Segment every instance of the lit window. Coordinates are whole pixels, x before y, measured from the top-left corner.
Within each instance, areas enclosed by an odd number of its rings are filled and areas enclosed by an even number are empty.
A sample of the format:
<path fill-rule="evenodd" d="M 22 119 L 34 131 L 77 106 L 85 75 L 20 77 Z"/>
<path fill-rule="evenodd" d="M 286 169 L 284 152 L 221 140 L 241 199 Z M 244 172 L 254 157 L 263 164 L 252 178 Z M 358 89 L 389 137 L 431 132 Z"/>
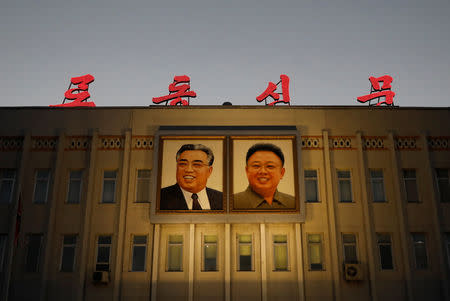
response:
<path fill-rule="evenodd" d="M 304 171 L 305 181 L 306 202 L 318 202 L 318 186 L 317 171 L 315 170 L 306 170 Z"/>
<path fill-rule="evenodd" d="M 382 270 L 392 270 L 393 268 L 393 262 L 392 245 L 391 238 L 390 234 L 386 233 L 378 233 L 376 234 L 377 238 L 377 243 L 379 252 L 380 264 Z"/>
<path fill-rule="evenodd" d="M 97 242 L 97 252 L 96 267 L 96 271 L 110 271 L 110 264 L 111 248 L 112 238 L 109 234 L 104 236 L 99 236 Z"/>
<path fill-rule="evenodd" d="M 145 271 L 146 258 L 147 246 L 147 236 L 134 236 L 133 238 L 132 259 L 132 271 Z"/>
<path fill-rule="evenodd" d="M 150 183 L 151 171 L 149 170 L 138 170 L 138 173 L 136 187 L 136 202 L 149 202 L 150 200 Z"/>
<path fill-rule="evenodd" d="M 238 235 L 237 240 L 238 238 L 238 270 L 241 271 L 252 271 L 253 266 L 252 259 L 252 254 L 253 250 L 252 245 L 252 236 L 251 234 L 248 234 L 244 235 Z"/>
<path fill-rule="evenodd" d="M 83 170 L 72 170 L 70 172 L 69 185 L 67 197 L 67 203 L 77 204 L 80 203 L 81 187 Z"/>
<path fill-rule="evenodd" d="M 15 180 L 15 176 L 16 172 L 15 169 L 0 169 L 0 204 L 11 203 L 12 198 L 12 194 Z"/>
<path fill-rule="evenodd" d="M 113 203 L 115 202 L 115 198 L 116 182 L 117 171 L 104 171 L 103 184 L 102 203 Z"/>
<path fill-rule="evenodd" d="M 73 272 L 74 268 L 75 254 L 76 251 L 77 235 L 64 235 L 63 240 L 62 253 L 62 257 L 61 262 L 60 271 L 65 272 Z"/>
<path fill-rule="evenodd" d="M 168 266 L 167 270 L 170 271 L 182 271 L 183 269 L 183 236 L 181 235 L 169 235 L 168 246 Z"/>
<path fill-rule="evenodd" d="M 274 263 L 274 270 L 279 271 L 287 271 L 288 269 L 288 254 L 287 235 L 274 235 L 273 237 L 273 241 Z"/>
<path fill-rule="evenodd" d="M 416 269 L 427 269 L 428 267 L 428 262 L 426 245 L 425 234 L 423 233 L 411 233 L 413 244 L 415 260 L 415 265 Z"/>
<path fill-rule="evenodd" d="M 322 249 L 322 238 L 321 234 L 308 234 L 307 236 L 308 248 L 309 260 L 309 264 L 310 270 L 323 270 Z"/>
<path fill-rule="evenodd" d="M 38 272 L 40 258 L 42 239 L 43 235 L 41 234 L 29 234 L 28 233 L 26 243 L 27 241 L 27 248 L 26 261 L 25 268 L 26 272 Z"/>
<path fill-rule="evenodd" d="M 6 255 L 7 244 L 7 240 L 8 236 L 5 234 L 0 234 L 0 275 L 3 270 L 3 267 Z"/>
<path fill-rule="evenodd" d="M 345 263 L 358 263 L 357 250 L 356 235 L 354 234 L 342 234 L 343 247 L 344 255 L 344 259 Z"/>
<path fill-rule="evenodd" d="M 203 270 L 206 271 L 217 271 L 217 235 L 204 235 L 203 240 L 203 247 L 204 265 Z"/>
<path fill-rule="evenodd" d="M 384 185 L 383 171 L 381 170 L 370 170 L 370 176 L 372 192 L 373 202 L 386 202 Z"/>
<path fill-rule="evenodd" d="M 450 202 L 450 183 L 449 179 L 450 179 L 449 175 L 450 169 L 436 169 L 437 180 L 438 186 L 439 196 L 440 202 Z"/>
<path fill-rule="evenodd" d="M 412 169 L 404 169 L 403 172 L 403 177 L 406 194 L 406 198 L 407 202 L 419 202 L 416 177 L 416 170 Z"/>
<path fill-rule="evenodd" d="M 350 171 L 341 170 L 337 172 L 339 187 L 339 198 L 340 202 L 352 202 L 352 193 L 351 180 L 351 176 Z"/>
<path fill-rule="evenodd" d="M 50 179 L 50 170 L 48 169 L 43 169 L 39 170 L 36 170 L 35 177 L 35 185 L 34 190 L 33 203 L 46 203 L 48 198 L 49 185 Z"/>

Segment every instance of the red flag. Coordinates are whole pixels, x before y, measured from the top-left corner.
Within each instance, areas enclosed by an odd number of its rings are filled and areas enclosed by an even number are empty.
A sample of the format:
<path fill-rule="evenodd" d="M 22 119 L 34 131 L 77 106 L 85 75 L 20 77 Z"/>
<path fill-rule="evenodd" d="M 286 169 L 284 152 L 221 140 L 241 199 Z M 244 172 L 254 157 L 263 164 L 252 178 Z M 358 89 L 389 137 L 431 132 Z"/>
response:
<path fill-rule="evenodd" d="M 18 205 L 16 219 L 16 225 L 14 242 L 14 246 L 17 246 L 20 230 L 22 213 L 22 207 L 21 194 L 19 194 Z"/>

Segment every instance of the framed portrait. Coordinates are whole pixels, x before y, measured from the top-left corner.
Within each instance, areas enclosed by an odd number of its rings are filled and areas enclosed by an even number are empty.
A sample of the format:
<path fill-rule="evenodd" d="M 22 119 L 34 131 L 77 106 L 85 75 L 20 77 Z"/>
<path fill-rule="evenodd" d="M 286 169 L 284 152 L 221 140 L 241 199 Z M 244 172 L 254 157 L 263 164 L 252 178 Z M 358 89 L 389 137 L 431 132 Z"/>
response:
<path fill-rule="evenodd" d="M 226 211 L 226 200 L 224 192 L 226 187 L 226 177 L 224 173 L 226 169 L 225 150 L 225 136 L 197 136 L 193 137 L 179 136 L 161 136 L 159 144 L 160 149 L 159 156 L 159 168 L 157 190 L 157 197 L 156 212 L 168 212 L 199 213 L 220 213 Z"/>
<path fill-rule="evenodd" d="M 230 195 L 231 212 L 237 212 L 241 211 L 250 212 L 295 212 L 299 210 L 299 200 L 297 170 L 297 157 L 295 136 L 275 136 L 271 137 L 263 136 L 257 137 L 231 136 L 231 167 L 232 173 Z"/>

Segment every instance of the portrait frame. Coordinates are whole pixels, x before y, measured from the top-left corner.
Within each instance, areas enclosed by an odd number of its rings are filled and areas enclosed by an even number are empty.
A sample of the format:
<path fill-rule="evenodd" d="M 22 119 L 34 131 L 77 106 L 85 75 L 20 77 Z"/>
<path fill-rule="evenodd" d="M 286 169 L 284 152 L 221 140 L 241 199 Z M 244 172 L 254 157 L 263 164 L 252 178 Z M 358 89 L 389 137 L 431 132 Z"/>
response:
<path fill-rule="evenodd" d="M 230 155 L 230 213 L 248 213 L 252 212 L 263 213 L 295 213 L 300 211 L 300 197 L 298 181 L 298 161 L 296 147 L 297 145 L 296 136 L 292 135 L 284 136 L 231 136 Z M 246 155 L 249 148 L 257 143 L 263 143 L 272 144 L 280 148 L 284 156 L 285 161 L 284 166 L 284 175 L 277 185 L 277 191 L 282 193 L 277 193 L 283 200 L 285 208 L 278 207 L 261 209 L 257 207 L 245 205 L 244 207 L 239 203 L 241 198 L 235 196 L 240 193 L 240 195 L 249 193 L 250 187 L 250 181 L 246 175 Z M 260 196 L 252 191 L 252 196 L 255 196 L 255 203 Z"/>
<path fill-rule="evenodd" d="M 227 212 L 227 178 L 226 174 L 227 166 L 226 137 L 222 135 L 217 136 L 159 136 L 159 154 L 158 158 L 159 162 L 157 183 L 156 192 L 156 213 L 160 214 L 175 213 L 198 214 L 222 214 Z M 214 155 L 213 170 L 207 182 L 207 187 L 222 192 L 222 209 L 184 210 L 186 209 L 161 209 L 161 190 L 177 183 L 176 178 L 176 154 L 180 147 L 185 144 L 202 144 L 210 148 Z"/>

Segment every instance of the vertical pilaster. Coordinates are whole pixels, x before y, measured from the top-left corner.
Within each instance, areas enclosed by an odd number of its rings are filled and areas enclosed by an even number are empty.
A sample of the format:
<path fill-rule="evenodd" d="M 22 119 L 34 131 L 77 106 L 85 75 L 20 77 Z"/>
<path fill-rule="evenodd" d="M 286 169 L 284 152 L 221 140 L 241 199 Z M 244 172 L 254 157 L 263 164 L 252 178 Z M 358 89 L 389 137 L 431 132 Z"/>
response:
<path fill-rule="evenodd" d="M 266 261 L 267 263 L 266 256 L 266 237 L 265 224 L 260 224 L 260 251 L 261 259 L 260 257 L 261 263 L 261 286 L 262 290 L 261 294 L 262 298 L 261 300 L 263 301 L 267 301 L 267 266 Z"/>
<path fill-rule="evenodd" d="M 153 243 L 153 250 L 152 267 L 151 294 L 151 301 L 157 301 L 157 288 L 158 276 L 159 262 L 160 240 L 160 224 L 155 224 L 154 226 Z"/>
<path fill-rule="evenodd" d="M 361 186 L 361 190 L 362 194 L 361 203 L 363 211 L 364 228 L 366 245 L 367 251 L 367 258 L 369 270 L 370 291 L 371 299 L 374 301 L 378 300 L 378 296 L 376 278 L 375 254 L 376 254 L 374 245 L 375 235 L 374 236 L 375 227 L 373 219 L 373 213 L 372 204 L 369 197 L 368 192 L 367 186 L 368 176 L 364 155 L 362 147 L 362 140 L 361 133 L 358 132 L 357 135 L 358 169 Z"/>
<path fill-rule="evenodd" d="M 400 169 L 395 148 L 395 143 L 393 134 L 391 131 L 388 135 L 388 146 L 391 157 L 391 162 L 393 177 L 394 194 L 396 207 L 401 240 L 402 258 L 402 263 L 404 267 L 404 275 L 406 283 L 407 300 L 414 300 L 412 287 L 411 260 L 411 255 L 409 245 L 409 236 L 408 227 L 407 212 L 404 198 L 403 200 L 401 177 Z"/>
<path fill-rule="evenodd" d="M 299 297 L 299 301 L 304 301 L 305 299 L 304 284 L 303 253 L 301 229 L 301 224 L 296 222 L 295 227 L 295 233 L 296 241 L 295 239 L 296 244 L 295 247 L 296 251 L 297 271 L 298 293 Z"/>
<path fill-rule="evenodd" d="M 13 204 L 11 214 L 11 219 L 9 227 L 8 238 L 8 247 L 7 258 L 4 264 L 4 277 L 3 282 L 1 287 L 1 291 L 0 300 L 5 301 L 8 299 L 9 292 L 10 282 L 12 275 L 12 268 L 13 264 L 14 254 L 16 248 L 14 245 L 16 227 L 17 217 L 17 212 L 19 204 L 19 200 L 21 196 L 22 187 L 25 173 L 29 160 L 31 147 L 31 134 L 29 132 L 25 134 L 22 147 L 22 152 L 21 156 L 19 169 L 17 177 L 18 179 L 16 187 L 14 191 Z M 23 204 L 23 198 L 22 201 Z"/>
<path fill-rule="evenodd" d="M 123 266 L 123 254 L 126 243 L 125 237 L 126 231 L 126 217 L 128 202 L 129 169 L 131 148 L 131 131 L 127 130 L 125 134 L 125 142 L 124 149 L 122 166 L 121 187 L 120 192 L 121 190 L 119 213 L 117 227 L 116 231 L 117 233 L 117 254 L 115 268 L 114 279 L 114 283 L 113 300 L 117 301 L 120 297 L 121 291 L 121 285 Z"/>
<path fill-rule="evenodd" d="M 92 135 L 90 149 L 89 163 L 88 180 L 87 194 L 84 206 L 84 211 L 82 232 L 80 236 L 81 238 L 81 242 L 80 249 L 81 247 L 80 266 L 80 274 L 77 300 L 84 300 L 85 296 L 86 282 L 86 278 L 90 279 L 87 274 L 87 267 L 89 251 L 89 244 L 91 229 L 91 225 L 92 211 L 94 199 L 95 174 L 97 154 L 98 142 L 98 131 L 94 130 Z"/>
<path fill-rule="evenodd" d="M 435 238 L 434 242 L 437 244 L 438 250 L 437 254 L 439 265 L 439 269 L 440 277 L 444 300 L 448 301 L 450 300 L 448 283 L 449 281 L 447 269 L 445 259 L 444 245 L 442 241 L 442 232 L 439 212 L 440 208 L 439 203 L 439 199 L 437 195 L 436 186 L 434 182 L 434 175 L 430 154 L 428 148 L 428 144 L 427 139 L 425 134 L 421 134 L 420 137 L 422 148 L 421 152 L 423 157 L 424 167 L 424 171 L 425 175 L 424 180 L 427 181 L 426 186 L 432 187 L 431 191 L 431 205 L 433 214 L 432 221 L 432 225 Z"/>
<path fill-rule="evenodd" d="M 189 231 L 189 267 L 188 274 L 189 272 L 188 279 L 188 299 L 189 301 L 193 301 L 194 297 L 194 259 L 195 255 L 194 251 L 195 235 L 195 224 L 190 224 Z"/>
<path fill-rule="evenodd" d="M 230 301 L 231 299 L 231 255 L 230 224 L 228 223 L 226 224 L 225 225 L 225 246 L 224 244 L 225 252 L 225 265 L 224 270 L 225 276 L 224 274 L 225 282 L 225 301 Z"/>
<path fill-rule="evenodd" d="M 49 208 L 48 220 L 45 243 L 45 246 L 43 254 L 45 254 L 43 267 L 42 271 L 41 286 L 40 296 L 40 300 L 47 300 L 48 288 L 48 282 L 50 261 L 54 255 L 54 251 L 51 245 L 55 243 L 55 236 L 56 228 L 55 230 L 56 212 L 59 204 L 62 200 L 58 200 L 58 192 L 62 184 L 60 179 L 64 179 L 63 174 L 63 170 L 62 166 L 64 154 L 65 142 L 65 135 L 63 131 L 59 136 L 57 150 L 56 161 L 54 169 L 54 179 L 52 187 L 51 197 L 50 201 L 47 205 Z"/>
<path fill-rule="evenodd" d="M 328 131 L 323 130 L 324 162 L 325 176 L 326 184 L 327 206 L 328 220 L 329 244 L 331 252 L 330 256 L 331 260 L 330 266 L 332 274 L 333 280 L 333 288 L 334 296 L 336 301 L 341 301 L 341 278 L 339 274 L 339 268 L 337 242 L 337 231 L 335 201 L 334 196 L 332 171 L 333 169 L 331 165 L 329 142 Z"/>

